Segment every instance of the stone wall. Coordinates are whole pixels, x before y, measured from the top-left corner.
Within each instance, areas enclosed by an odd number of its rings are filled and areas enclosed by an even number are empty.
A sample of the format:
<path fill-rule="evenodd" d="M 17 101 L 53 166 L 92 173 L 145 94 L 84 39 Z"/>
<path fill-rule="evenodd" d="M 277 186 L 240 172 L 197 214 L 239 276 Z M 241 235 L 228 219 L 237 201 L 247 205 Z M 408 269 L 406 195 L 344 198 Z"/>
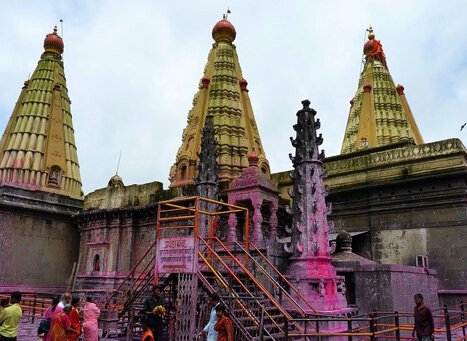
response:
<path fill-rule="evenodd" d="M 77 277 L 76 288 L 81 289 L 97 288 L 108 289 L 117 287 L 120 282 L 128 274 L 130 270 L 141 258 L 153 242 L 155 237 L 156 212 L 154 204 L 144 208 L 132 209 L 118 209 L 83 213 L 75 218 L 81 234 L 80 259 Z M 99 270 L 95 269 L 95 258 L 97 254 L 99 261 Z"/>
<path fill-rule="evenodd" d="M 79 234 L 72 221 L 71 214 L 81 209 L 82 201 L 58 195 L 24 190 L 3 186 L 0 190 L 0 286 L 7 290 L 18 288 L 27 291 L 55 291 L 66 286 L 73 270 L 73 264 L 78 261 L 79 241 Z"/>
<path fill-rule="evenodd" d="M 338 274 L 343 275 L 353 273 L 355 286 L 355 302 L 359 309 L 359 313 L 371 313 L 373 310 L 391 312 L 397 311 L 402 312 L 412 312 L 414 304 L 413 296 L 417 293 L 422 293 L 425 299 L 426 304 L 435 308 L 439 307 L 438 294 L 438 283 L 436 271 L 429 269 L 409 266 L 384 264 L 350 264 L 340 263 L 335 264 Z"/>

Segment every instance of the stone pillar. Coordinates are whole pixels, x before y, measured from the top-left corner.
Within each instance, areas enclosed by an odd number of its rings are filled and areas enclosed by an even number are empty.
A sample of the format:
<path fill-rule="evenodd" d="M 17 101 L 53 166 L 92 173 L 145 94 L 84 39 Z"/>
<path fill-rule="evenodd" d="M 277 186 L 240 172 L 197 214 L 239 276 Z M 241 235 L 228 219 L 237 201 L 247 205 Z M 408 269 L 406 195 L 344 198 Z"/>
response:
<path fill-rule="evenodd" d="M 228 225 L 227 240 L 228 242 L 232 242 L 237 241 L 237 218 L 235 213 L 231 213 L 229 216 L 228 221 Z"/>
<path fill-rule="evenodd" d="M 261 212 L 261 201 L 259 201 L 255 203 L 254 208 L 252 226 L 251 241 L 259 246 L 261 246 L 262 242 L 263 242 L 262 227 L 263 218 Z"/>
<path fill-rule="evenodd" d="M 278 226 L 277 209 L 278 211 L 277 203 L 273 202 L 271 202 L 269 206 L 270 210 L 270 220 L 269 218 L 270 224 L 270 240 L 273 241 L 274 241 L 277 235 L 277 224 Z"/>

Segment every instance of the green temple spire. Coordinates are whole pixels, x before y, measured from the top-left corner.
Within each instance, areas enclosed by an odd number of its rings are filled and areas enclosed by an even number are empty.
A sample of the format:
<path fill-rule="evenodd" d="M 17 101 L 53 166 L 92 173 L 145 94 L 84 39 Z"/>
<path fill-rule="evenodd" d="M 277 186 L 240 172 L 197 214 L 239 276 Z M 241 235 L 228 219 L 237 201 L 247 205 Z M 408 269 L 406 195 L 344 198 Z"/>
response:
<path fill-rule="evenodd" d="M 404 88 L 400 85 L 396 87 L 387 66 L 386 58 L 380 41 L 375 39 L 375 35 L 371 26 L 368 30 L 368 41 L 364 44 L 365 64 L 360 76 L 357 92 L 350 102 L 351 106 L 341 150 L 341 154 L 349 153 L 363 149 L 391 144 L 411 139 L 417 144 L 423 143 L 423 139 L 420 133 L 404 93 Z"/>
<path fill-rule="evenodd" d="M 0 185 L 5 185 L 32 190 L 43 191 L 69 196 L 78 199 L 82 199 L 80 171 L 72 123 L 72 118 L 62 58 L 64 47 L 62 38 L 58 35 L 56 26 L 53 32 L 47 35 L 44 41 L 44 51 L 32 76 L 25 83 L 0 142 Z"/>
<path fill-rule="evenodd" d="M 193 107 L 188 114 L 187 125 L 183 132 L 181 145 L 178 151 L 175 163 L 171 169 L 170 175 L 171 187 L 192 183 L 197 174 L 198 154 L 200 150 L 202 136 L 201 132 L 208 115 L 212 117 L 218 143 L 218 150 L 219 180 L 230 180 L 240 175 L 243 169 L 248 166 L 247 153 L 254 149 L 259 156 L 259 166 L 265 174 L 270 174 L 269 164 L 264 151 L 248 94 L 247 82 L 243 77 L 237 54 L 236 47 L 233 43 L 236 37 L 236 31 L 233 25 L 225 17 L 213 26 L 212 35 L 215 42 L 208 56 L 208 61 L 199 84 L 199 88 L 193 99 Z"/>

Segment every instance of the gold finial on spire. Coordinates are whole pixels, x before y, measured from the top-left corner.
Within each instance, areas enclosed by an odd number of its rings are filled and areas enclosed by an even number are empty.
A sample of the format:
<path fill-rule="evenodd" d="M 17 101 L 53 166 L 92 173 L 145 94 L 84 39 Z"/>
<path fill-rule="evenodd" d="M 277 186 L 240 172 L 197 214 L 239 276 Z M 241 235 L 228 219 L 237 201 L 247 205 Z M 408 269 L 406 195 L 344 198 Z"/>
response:
<path fill-rule="evenodd" d="M 368 34 L 368 39 L 371 40 L 375 38 L 375 35 L 372 27 L 371 24 L 367 30 Z"/>

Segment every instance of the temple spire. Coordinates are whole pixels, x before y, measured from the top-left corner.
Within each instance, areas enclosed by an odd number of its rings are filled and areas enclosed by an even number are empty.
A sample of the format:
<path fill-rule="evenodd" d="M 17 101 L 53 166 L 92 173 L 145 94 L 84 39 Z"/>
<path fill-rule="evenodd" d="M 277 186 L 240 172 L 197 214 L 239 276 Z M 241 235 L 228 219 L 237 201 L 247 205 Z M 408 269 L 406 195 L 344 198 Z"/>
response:
<path fill-rule="evenodd" d="M 368 35 L 368 41 L 364 44 L 365 64 L 360 76 L 357 92 L 351 102 L 351 106 L 341 151 L 342 154 L 357 151 L 363 149 L 381 146 L 406 140 L 412 140 L 417 144 L 422 144 L 423 140 L 404 94 L 396 86 L 389 72 L 384 52 L 380 41 L 375 39 L 375 33 L 371 26 L 367 29 Z"/>
<path fill-rule="evenodd" d="M 259 166 L 262 171 L 269 175 L 270 171 L 253 112 L 248 92 L 248 83 L 243 77 L 237 54 L 236 48 L 233 43 L 236 37 L 236 28 L 224 17 L 213 27 L 212 36 L 215 42 L 209 54 L 207 63 L 196 93 L 193 100 L 193 106 L 188 115 L 188 122 L 182 136 L 182 143 L 178 151 L 175 162 L 170 171 L 170 186 L 174 187 L 192 183 L 197 175 L 198 154 L 201 144 L 201 129 L 205 124 L 207 115 L 212 116 L 213 123 L 216 133 L 216 139 L 218 143 L 218 173 L 220 181 L 232 179 L 240 175 L 243 169 L 248 166 L 247 153 L 255 149 L 259 159 Z"/>
<path fill-rule="evenodd" d="M 25 83 L 0 142 L 0 185 L 6 185 L 21 188 L 55 193 L 81 199 L 82 195 L 80 174 L 72 124 L 72 118 L 62 59 L 64 48 L 63 40 L 57 33 L 56 25 L 53 32 L 47 35 L 44 41 L 44 51 L 32 76 Z"/>

